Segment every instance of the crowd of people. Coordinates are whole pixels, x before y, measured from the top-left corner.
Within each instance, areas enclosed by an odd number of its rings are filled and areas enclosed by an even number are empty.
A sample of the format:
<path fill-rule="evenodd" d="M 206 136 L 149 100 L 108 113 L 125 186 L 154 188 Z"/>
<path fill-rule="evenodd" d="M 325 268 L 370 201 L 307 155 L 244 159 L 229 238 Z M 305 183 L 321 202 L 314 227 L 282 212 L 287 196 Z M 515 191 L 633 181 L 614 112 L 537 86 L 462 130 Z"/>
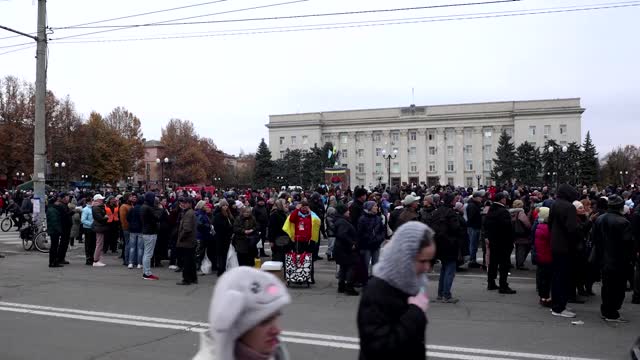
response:
<path fill-rule="evenodd" d="M 83 242 L 87 266 L 104 267 L 103 256 L 110 251 L 119 254 L 124 267 L 141 270 L 144 280 L 158 280 L 152 269 L 167 261 L 170 268 L 183 274 L 181 285 L 195 284 L 205 259 L 219 277 L 228 269 L 229 250 L 232 245 L 238 266 L 254 266 L 255 259 L 269 256 L 276 261 L 283 261 L 287 251 L 313 253 L 313 261 L 323 260 L 322 255 L 337 263 L 338 293 L 359 295 L 357 288 L 367 288 L 374 273 L 373 269 L 394 233 L 405 224 L 418 221 L 431 228 L 440 272 L 436 301 L 454 304 L 461 300 L 452 294 L 456 272 L 482 268 L 487 274 L 487 289 L 509 295 L 517 293 L 507 282 L 512 269 L 528 271 L 527 258 L 535 265 L 538 301 L 556 316 L 576 317 L 566 303 L 581 303 L 594 294 L 593 284 L 601 281 L 602 317 L 609 321 L 624 321 L 619 312 L 626 291 L 633 289 L 632 303 L 640 303 L 639 255 L 640 249 L 640 209 L 636 211 L 640 196 L 637 188 L 577 188 L 564 183 L 557 189 L 516 186 L 482 189 L 415 186 L 368 189 L 356 187 L 353 191 L 322 187 L 314 191 L 242 190 L 157 192 L 135 193 L 76 191 L 52 194 L 46 205 L 47 228 L 51 241 L 48 266 L 55 268 L 68 264 L 66 257 L 68 246 Z M 24 221 L 21 215 L 32 211 L 29 193 L 5 194 L 1 204 L 4 213 L 12 214 L 18 229 Z M 326 254 L 318 254 L 322 240 L 327 242 Z"/>

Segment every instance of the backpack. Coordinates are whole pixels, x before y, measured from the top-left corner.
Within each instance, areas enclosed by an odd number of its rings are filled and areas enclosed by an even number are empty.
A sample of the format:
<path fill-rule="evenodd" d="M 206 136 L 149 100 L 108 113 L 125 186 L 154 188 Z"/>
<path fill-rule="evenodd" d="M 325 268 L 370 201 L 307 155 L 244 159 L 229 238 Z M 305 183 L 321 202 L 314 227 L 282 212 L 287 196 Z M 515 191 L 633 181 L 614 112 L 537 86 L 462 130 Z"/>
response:
<path fill-rule="evenodd" d="M 517 238 L 529 237 L 529 233 L 526 228 L 522 222 L 518 217 L 519 212 L 515 212 L 511 214 L 511 221 L 515 236 Z"/>

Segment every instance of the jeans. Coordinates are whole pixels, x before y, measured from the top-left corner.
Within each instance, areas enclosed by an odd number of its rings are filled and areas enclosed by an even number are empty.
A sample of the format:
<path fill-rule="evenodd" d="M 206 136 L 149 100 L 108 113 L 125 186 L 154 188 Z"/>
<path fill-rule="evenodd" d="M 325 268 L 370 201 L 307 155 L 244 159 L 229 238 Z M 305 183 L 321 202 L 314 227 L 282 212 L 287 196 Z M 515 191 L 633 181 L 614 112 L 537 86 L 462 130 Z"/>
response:
<path fill-rule="evenodd" d="M 130 232 L 126 230 L 123 230 L 124 244 L 122 257 L 123 255 L 123 264 L 125 265 L 129 264 L 129 257 L 130 253 L 129 249 L 130 243 Z"/>
<path fill-rule="evenodd" d="M 142 234 L 142 238 L 144 242 L 144 251 L 142 263 L 143 267 L 143 274 L 149 276 L 147 275 L 152 275 L 151 270 L 151 259 L 153 255 L 157 239 L 157 234 Z"/>
<path fill-rule="evenodd" d="M 144 244 L 143 239 L 141 233 L 129 233 L 129 244 L 128 248 L 129 254 L 127 257 L 128 261 L 128 264 L 138 265 L 142 265 L 142 260 L 144 249 Z"/>
<path fill-rule="evenodd" d="M 552 253 L 552 268 L 553 272 L 552 279 L 552 299 L 553 305 L 552 310 L 556 313 L 560 313 L 565 310 L 568 301 L 569 279 L 569 256 L 565 254 Z"/>
<path fill-rule="evenodd" d="M 477 263 L 477 253 L 479 244 L 480 234 L 480 229 L 474 229 L 469 227 L 467 230 L 469 239 L 469 250 L 470 262 L 475 263 Z"/>
<path fill-rule="evenodd" d="M 452 297 L 451 292 L 453 281 L 455 277 L 457 261 L 443 261 L 440 273 L 438 291 L 438 298 L 450 299 Z"/>
<path fill-rule="evenodd" d="M 367 272 L 367 277 L 368 279 L 370 273 L 369 269 L 369 265 L 371 262 L 371 267 L 377 263 L 379 258 L 380 249 L 375 249 L 377 250 L 361 250 L 361 254 L 365 268 Z"/>
<path fill-rule="evenodd" d="M 328 237 L 328 246 L 326 254 L 328 257 L 332 257 L 335 244 L 335 236 L 331 236 L 333 237 Z"/>

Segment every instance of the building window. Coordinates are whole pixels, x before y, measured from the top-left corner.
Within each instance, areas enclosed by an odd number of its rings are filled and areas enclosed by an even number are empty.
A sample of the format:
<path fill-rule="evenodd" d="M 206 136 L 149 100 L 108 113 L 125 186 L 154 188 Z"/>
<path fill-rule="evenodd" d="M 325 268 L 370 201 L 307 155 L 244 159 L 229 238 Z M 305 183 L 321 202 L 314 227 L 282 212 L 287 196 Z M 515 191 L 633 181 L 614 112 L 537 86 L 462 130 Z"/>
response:
<path fill-rule="evenodd" d="M 341 143 L 343 144 L 347 144 L 348 142 L 348 135 L 346 134 L 342 134 L 341 137 Z"/>
<path fill-rule="evenodd" d="M 454 186 L 454 178 L 452 177 L 448 177 L 447 180 L 448 185 L 453 186 Z"/>
<path fill-rule="evenodd" d="M 567 144 L 567 141 L 561 141 L 560 140 L 559 145 L 564 146 L 568 145 Z"/>
<path fill-rule="evenodd" d="M 537 143 L 535 142 L 530 142 L 529 144 L 533 146 L 535 148 L 537 148 Z"/>
<path fill-rule="evenodd" d="M 382 148 L 376 148 L 375 152 L 376 154 L 376 156 L 382 156 Z"/>
<path fill-rule="evenodd" d="M 364 170 L 365 166 L 364 163 L 359 163 L 357 166 L 357 172 L 359 173 L 363 173 L 366 171 Z"/>
<path fill-rule="evenodd" d="M 285 137 L 280 137 L 279 140 L 279 144 L 282 145 L 283 145 L 285 141 Z"/>
<path fill-rule="evenodd" d="M 511 128 L 506 128 L 505 130 L 506 134 L 510 137 L 513 137 L 513 129 Z"/>
<path fill-rule="evenodd" d="M 466 160 L 465 165 L 465 170 L 468 171 L 473 171 L 473 161 L 471 160 Z"/>
<path fill-rule="evenodd" d="M 448 161 L 447 164 L 447 171 L 449 172 L 453 172 L 455 171 L 454 162 L 452 161 Z"/>
<path fill-rule="evenodd" d="M 411 163 L 410 166 L 410 172 L 414 173 L 417 172 L 417 164 L 415 163 Z"/>
<path fill-rule="evenodd" d="M 375 170 L 376 174 L 378 174 L 382 173 L 382 163 L 376 163 L 375 166 Z"/>
<path fill-rule="evenodd" d="M 474 181 L 473 177 L 466 177 L 466 186 L 469 187 L 473 187 L 474 185 Z"/>
<path fill-rule="evenodd" d="M 360 158 L 364 157 L 364 149 L 358 149 L 357 152 L 358 157 Z"/>
<path fill-rule="evenodd" d="M 435 138 L 435 132 L 433 130 L 429 130 L 427 136 L 429 141 L 433 141 Z"/>
<path fill-rule="evenodd" d="M 454 154 L 454 147 L 452 146 L 447 146 L 447 156 L 452 157 Z"/>
<path fill-rule="evenodd" d="M 417 148 L 415 147 L 410 147 L 409 151 L 409 155 L 412 157 L 415 157 L 417 153 Z"/>
<path fill-rule="evenodd" d="M 491 138 L 492 136 L 492 131 L 490 130 L 485 130 L 484 133 L 484 137 L 487 138 Z"/>
<path fill-rule="evenodd" d="M 465 145 L 464 150 L 464 154 L 467 155 L 471 155 L 472 153 L 472 145 Z"/>
<path fill-rule="evenodd" d="M 324 138 L 324 143 L 332 142 L 331 141 L 331 136 L 329 135 L 325 135 Z"/>
<path fill-rule="evenodd" d="M 308 136 L 304 135 L 302 137 L 302 143 L 303 145 L 307 145 L 308 143 Z"/>
<path fill-rule="evenodd" d="M 428 152 L 429 150 L 429 155 L 434 156 L 436 155 L 436 147 L 432 146 L 430 146 Z"/>
<path fill-rule="evenodd" d="M 342 168 L 348 168 L 348 164 L 344 163 L 342 164 Z"/>
<path fill-rule="evenodd" d="M 484 163 L 484 171 L 491 171 L 492 167 L 492 160 L 485 160 Z"/>
<path fill-rule="evenodd" d="M 280 159 L 283 159 L 285 156 L 285 151 L 280 151 Z"/>
<path fill-rule="evenodd" d="M 391 135 L 392 141 L 396 142 L 399 141 L 399 133 L 397 132 L 393 132 Z"/>
<path fill-rule="evenodd" d="M 341 158 L 343 159 L 347 159 L 348 157 L 348 153 L 347 149 L 342 149 L 341 152 Z"/>
<path fill-rule="evenodd" d="M 560 125 L 559 129 L 560 133 L 560 135 L 566 135 L 567 131 L 567 125 Z"/>
<path fill-rule="evenodd" d="M 400 166 L 399 162 L 394 162 L 392 166 L 392 172 L 395 173 L 399 173 L 400 171 Z"/>
<path fill-rule="evenodd" d="M 551 125 L 545 125 L 544 128 L 544 136 L 550 136 L 551 130 Z"/>
<path fill-rule="evenodd" d="M 492 145 L 484 145 L 483 148 L 484 148 L 484 152 L 485 156 L 491 156 L 493 155 L 492 150 Z"/>
<path fill-rule="evenodd" d="M 410 141 L 416 141 L 417 139 L 417 133 L 414 131 L 413 131 L 409 133 L 409 137 Z"/>
<path fill-rule="evenodd" d="M 296 136 L 291 136 L 291 145 L 296 145 L 297 141 L 297 140 Z"/>
<path fill-rule="evenodd" d="M 472 139 L 472 129 L 467 128 L 465 129 L 464 130 L 464 137 L 465 141 L 471 141 Z"/>
<path fill-rule="evenodd" d="M 430 161 L 428 167 L 429 172 L 432 173 L 436 172 L 436 165 L 435 161 Z"/>
<path fill-rule="evenodd" d="M 529 134 L 532 138 L 533 137 L 536 135 L 536 126 L 529 126 Z"/>
<path fill-rule="evenodd" d="M 377 142 L 381 141 L 381 134 L 379 133 L 375 133 L 374 136 L 374 141 L 379 141 Z"/>

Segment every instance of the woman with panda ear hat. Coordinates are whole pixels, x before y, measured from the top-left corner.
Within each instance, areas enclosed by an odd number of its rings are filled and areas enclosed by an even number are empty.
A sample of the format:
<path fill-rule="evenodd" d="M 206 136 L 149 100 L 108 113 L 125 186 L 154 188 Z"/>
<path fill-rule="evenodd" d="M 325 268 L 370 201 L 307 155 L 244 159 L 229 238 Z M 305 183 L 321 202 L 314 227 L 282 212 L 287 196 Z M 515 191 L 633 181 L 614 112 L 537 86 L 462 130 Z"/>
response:
<path fill-rule="evenodd" d="M 292 301 L 283 283 L 271 274 L 248 267 L 236 267 L 226 272 L 218 281 L 215 287 L 209 310 L 209 331 L 200 335 L 200 350 L 192 360 L 288 360 L 289 356 L 283 344 L 281 344 L 278 337 L 281 331 L 279 320 L 282 308 Z"/>

